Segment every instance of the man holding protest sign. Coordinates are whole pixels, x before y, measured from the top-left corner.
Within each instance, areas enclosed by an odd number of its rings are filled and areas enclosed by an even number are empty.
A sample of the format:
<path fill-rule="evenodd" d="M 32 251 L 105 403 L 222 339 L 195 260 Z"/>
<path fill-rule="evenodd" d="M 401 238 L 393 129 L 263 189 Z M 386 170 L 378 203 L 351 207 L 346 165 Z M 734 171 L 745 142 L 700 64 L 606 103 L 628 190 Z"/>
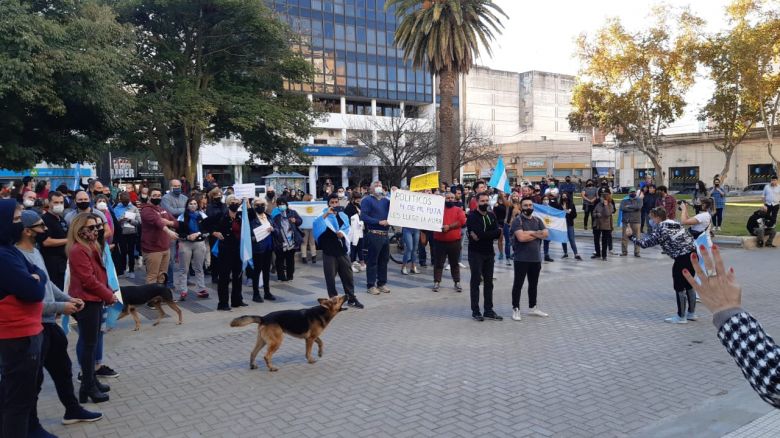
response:
<path fill-rule="evenodd" d="M 368 294 L 377 295 L 383 292 L 388 294 L 391 290 L 386 286 L 387 280 L 387 265 L 389 261 L 389 246 L 388 233 L 389 225 L 387 220 L 390 206 L 390 201 L 385 196 L 381 181 L 373 181 L 372 186 L 371 196 L 365 196 L 361 203 L 361 213 L 360 217 L 366 226 L 365 245 L 367 249 L 367 282 Z"/>

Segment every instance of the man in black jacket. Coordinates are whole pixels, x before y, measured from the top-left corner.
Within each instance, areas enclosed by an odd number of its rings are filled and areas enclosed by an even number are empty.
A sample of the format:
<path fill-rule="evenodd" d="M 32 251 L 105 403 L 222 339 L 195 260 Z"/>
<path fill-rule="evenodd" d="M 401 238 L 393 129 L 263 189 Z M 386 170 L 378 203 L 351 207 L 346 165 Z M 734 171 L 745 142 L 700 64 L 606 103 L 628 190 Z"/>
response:
<path fill-rule="evenodd" d="M 755 211 L 749 218 L 746 227 L 750 234 L 757 237 L 757 245 L 759 248 L 764 246 L 769 247 L 774 247 L 773 243 L 776 233 L 774 226 L 767 226 L 767 224 L 771 223 L 771 217 L 766 206 L 762 206 L 760 209 Z"/>
<path fill-rule="evenodd" d="M 484 321 L 485 318 L 498 321 L 504 319 L 493 311 L 492 293 L 493 289 L 494 251 L 495 242 L 501 232 L 495 215 L 488 211 L 489 199 L 488 193 L 484 191 L 475 196 L 477 208 L 469 212 L 466 223 L 469 237 L 468 254 L 468 260 L 472 274 L 470 281 L 472 316 L 476 321 Z M 484 314 L 480 314 L 479 301 L 479 293 L 480 281 L 484 282 Z"/>

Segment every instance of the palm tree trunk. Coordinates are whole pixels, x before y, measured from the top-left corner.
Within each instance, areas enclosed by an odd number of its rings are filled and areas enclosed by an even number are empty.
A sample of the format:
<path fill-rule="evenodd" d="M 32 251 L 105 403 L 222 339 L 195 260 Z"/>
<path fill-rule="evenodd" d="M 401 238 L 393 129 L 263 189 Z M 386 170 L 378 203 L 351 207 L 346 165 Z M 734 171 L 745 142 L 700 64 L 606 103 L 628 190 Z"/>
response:
<path fill-rule="evenodd" d="M 455 88 L 457 84 L 457 73 L 449 68 L 440 72 L 439 79 L 439 89 L 440 99 L 438 131 L 439 129 L 439 142 L 437 155 L 441 181 L 452 182 L 454 175 L 454 161 L 456 152 L 455 136 L 457 129 L 454 109 L 452 103 L 452 99 L 455 93 Z"/>

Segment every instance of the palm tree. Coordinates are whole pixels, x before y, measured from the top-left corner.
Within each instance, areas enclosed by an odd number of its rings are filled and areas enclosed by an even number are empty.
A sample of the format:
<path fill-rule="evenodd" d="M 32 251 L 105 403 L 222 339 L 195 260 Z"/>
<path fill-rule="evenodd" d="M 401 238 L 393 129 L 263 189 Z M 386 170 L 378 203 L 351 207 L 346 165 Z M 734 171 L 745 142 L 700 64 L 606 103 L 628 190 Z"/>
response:
<path fill-rule="evenodd" d="M 451 182 L 456 170 L 455 158 L 458 141 L 455 135 L 458 131 L 452 102 L 459 75 L 467 73 L 474 64 L 474 59 L 479 56 L 480 44 L 490 54 L 490 43 L 503 27 L 498 16 L 508 17 L 503 10 L 491 0 L 386 0 L 385 11 L 395 6 L 395 15 L 401 19 L 394 38 L 395 45 L 403 50 L 405 62 L 411 59 L 415 68 L 425 68 L 438 78 L 440 102 L 437 126 L 440 144 L 437 153 L 438 164 L 442 180 Z"/>

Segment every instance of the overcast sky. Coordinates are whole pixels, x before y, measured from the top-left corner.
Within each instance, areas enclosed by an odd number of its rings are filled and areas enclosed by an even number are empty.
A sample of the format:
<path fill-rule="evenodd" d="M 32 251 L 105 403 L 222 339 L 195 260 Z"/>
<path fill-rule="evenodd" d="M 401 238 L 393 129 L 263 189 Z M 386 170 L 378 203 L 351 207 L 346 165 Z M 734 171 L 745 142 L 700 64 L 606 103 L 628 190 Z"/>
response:
<path fill-rule="evenodd" d="M 541 1 L 495 0 L 510 18 L 504 21 L 505 29 L 494 45 L 492 58 L 484 56 L 478 63 L 496 69 L 515 71 L 538 70 L 576 75 L 579 68 L 578 60 L 573 56 L 575 52 L 575 40 L 581 32 L 591 34 L 601 27 L 609 17 L 619 17 L 627 29 L 638 29 L 642 27 L 652 5 L 659 2 L 616 0 L 547 0 Z M 724 9 L 729 0 L 672 0 L 665 2 L 674 6 L 689 6 L 692 11 L 706 20 L 708 31 L 716 31 L 725 28 Z M 695 118 L 696 109 L 705 102 L 710 92 L 708 85 L 703 81 L 690 94 L 687 114 L 670 132 L 694 132 L 699 129 Z"/>

